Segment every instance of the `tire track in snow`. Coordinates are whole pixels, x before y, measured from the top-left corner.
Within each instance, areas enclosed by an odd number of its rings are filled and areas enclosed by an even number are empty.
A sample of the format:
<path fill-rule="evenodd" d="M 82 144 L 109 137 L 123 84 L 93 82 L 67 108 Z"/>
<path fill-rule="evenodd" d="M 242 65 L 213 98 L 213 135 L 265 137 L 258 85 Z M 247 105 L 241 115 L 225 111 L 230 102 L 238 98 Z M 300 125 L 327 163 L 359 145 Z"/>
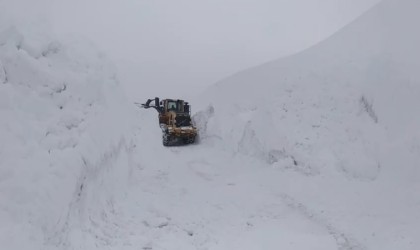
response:
<path fill-rule="evenodd" d="M 355 239 L 345 233 L 341 230 L 335 227 L 326 217 L 319 213 L 312 210 L 307 206 L 288 195 L 284 193 L 275 196 L 280 197 L 287 206 L 297 211 L 303 215 L 310 220 L 326 228 L 329 234 L 335 239 L 338 249 L 339 250 L 366 250 L 367 248 L 360 243 Z"/>
<path fill-rule="evenodd" d="M 111 244 L 110 239 L 116 236 L 108 235 L 108 238 L 99 236 L 91 230 L 87 230 L 87 228 L 100 228 L 98 222 L 94 220 L 89 212 L 89 206 L 86 191 L 90 186 L 89 184 L 99 177 L 103 173 L 108 171 L 114 166 L 114 162 L 120 157 L 124 150 L 129 155 L 135 147 L 131 144 L 127 144 L 124 138 L 121 138 L 118 144 L 103 154 L 97 163 L 90 163 L 82 155 L 82 161 L 83 167 L 78 181 L 76 185 L 72 200 L 70 202 L 64 219 L 60 218 L 56 225 L 57 227 L 54 234 L 48 237 L 44 241 L 44 246 L 53 249 L 74 249 L 74 243 L 83 244 L 87 242 L 72 242 L 69 235 L 74 232 L 71 230 L 79 230 L 83 233 L 87 233 L 92 234 L 92 237 L 108 246 Z M 107 215 L 107 211 L 101 211 L 101 219 L 107 224 L 111 223 L 118 231 L 122 229 L 114 222 L 110 221 Z M 110 213 L 115 214 L 113 201 L 105 201 L 110 205 L 111 209 Z M 106 235 L 105 229 L 102 229 L 102 233 Z M 85 226 L 85 223 L 90 223 L 90 226 Z"/>

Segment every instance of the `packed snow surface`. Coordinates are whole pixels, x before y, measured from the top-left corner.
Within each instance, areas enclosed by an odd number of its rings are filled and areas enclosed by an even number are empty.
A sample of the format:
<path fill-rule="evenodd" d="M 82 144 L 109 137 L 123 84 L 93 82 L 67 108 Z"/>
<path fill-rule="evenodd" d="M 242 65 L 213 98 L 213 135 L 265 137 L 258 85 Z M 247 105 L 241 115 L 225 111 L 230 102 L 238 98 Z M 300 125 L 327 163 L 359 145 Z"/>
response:
<path fill-rule="evenodd" d="M 0 31 L 0 248 L 5 249 L 283 249 L 357 250 L 374 249 L 419 249 L 420 215 L 420 138 L 418 113 L 420 90 L 419 57 L 420 34 L 417 30 L 419 2 L 414 0 L 386 0 L 327 40 L 301 53 L 241 72 L 216 84 L 192 102 L 194 120 L 200 131 L 199 144 L 180 147 L 163 147 L 156 113 L 150 110 L 135 110 L 135 106 L 126 102 L 111 64 L 92 45 L 75 40 L 63 42 L 29 29 L 8 27 Z"/>

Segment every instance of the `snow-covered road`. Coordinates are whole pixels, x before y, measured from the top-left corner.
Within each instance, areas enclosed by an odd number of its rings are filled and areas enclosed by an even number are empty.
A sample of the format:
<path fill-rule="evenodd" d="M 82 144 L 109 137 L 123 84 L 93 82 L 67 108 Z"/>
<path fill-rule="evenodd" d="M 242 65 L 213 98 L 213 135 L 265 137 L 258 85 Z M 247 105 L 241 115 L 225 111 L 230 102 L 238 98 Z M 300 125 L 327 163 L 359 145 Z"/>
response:
<path fill-rule="evenodd" d="M 102 212 L 94 211 L 88 216 L 90 221 L 85 221 L 84 228 L 90 239 L 82 243 L 84 249 L 92 247 L 115 249 L 273 249 L 396 249 L 411 249 L 417 244 L 414 230 L 417 218 L 410 217 L 415 211 L 405 209 L 405 204 L 394 195 L 395 201 L 382 200 L 375 196 L 383 192 L 383 185 L 369 182 L 354 181 L 334 172 L 313 176 L 288 168 L 277 168 L 258 159 L 223 150 L 220 139 L 214 138 L 207 138 L 196 145 L 166 148 L 161 145 L 160 130 L 156 124 L 156 113 L 144 110 L 140 111 L 142 126 L 137 130 L 135 148 L 133 152 L 133 169 L 128 181 L 128 188 L 124 194 L 113 199 L 108 206 L 101 208 Z M 393 190 L 395 194 L 401 194 L 409 190 Z M 402 212 L 397 214 L 393 213 L 394 209 Z"/>
<path fill-rule="evenodd" d="M 337 245 L 347 244 L 341 233 L 334 228 L 324 224 L 321 220 L 312 217 L 303 205 L 297 202 L 281 189 L 276 178 L 270 180 L 261 177 L 274 174 L 281 175 L 281 171 L 268 168 L 255 159 L 236 157 L 232 153 L 217 149 L 217 141 L 205 141 L 200 144 L 181 147 L 165 148 L 161 145 L 160 130 L 155 124 L 156 115 L 144 114 L 143 121 L 149 126 L 143 126 L 138 135 L 138 143 L 134 152 L 138 160 L 130 180 L 130 187 L 127 195 L 114 203 L 119 219 L 114 218 L 119 224 L 114 241 L 105 241 L 103 247 L 112 245 L 129 249 L 279 249 L 338 249 Z M 98 230 L 97 234 L 107 235 L 106 228 L 102 225 Z"/>

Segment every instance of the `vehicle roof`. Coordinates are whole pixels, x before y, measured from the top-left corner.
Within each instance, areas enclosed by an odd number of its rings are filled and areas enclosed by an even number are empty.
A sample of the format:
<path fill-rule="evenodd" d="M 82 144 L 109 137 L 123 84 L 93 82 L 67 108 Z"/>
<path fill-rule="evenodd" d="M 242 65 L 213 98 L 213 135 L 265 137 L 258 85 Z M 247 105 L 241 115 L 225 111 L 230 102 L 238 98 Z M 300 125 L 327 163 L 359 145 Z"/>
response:
<path fill-rule="evenodd" d="M 163 99 L 163 101 L 184 101 L 185 103 L 185 100 L 179 99 Z"/>

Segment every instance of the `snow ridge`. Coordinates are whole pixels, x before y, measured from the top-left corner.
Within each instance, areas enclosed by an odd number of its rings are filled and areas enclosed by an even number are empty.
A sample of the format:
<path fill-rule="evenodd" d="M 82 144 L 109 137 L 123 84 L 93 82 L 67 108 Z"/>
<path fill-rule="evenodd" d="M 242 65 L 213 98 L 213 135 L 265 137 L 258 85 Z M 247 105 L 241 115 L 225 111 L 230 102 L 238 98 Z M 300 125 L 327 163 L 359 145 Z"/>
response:
<path fill-rule="evenodd" d="M 31 30 L 19 29 L 14 27 L 3 30 L 0 34 L 0 116 L 0 168 L 1 177 L 0 186 L 0 219 L 2 223 L 0 230 L 0 245 L 9 249 L 45 249 L 49 244 L 53 250 L 60 246 L 71 249 L 79 242 L 74 240 L 75 235 L 81 234 L 86 227 L 82 221 L 92 215 L 93 211 L 113 198 L 117 189 L 120 194 L 124 190 L 130 169 L 130 156 L 133 145 L 131 140 L 134 123 L 129 106 L 120 90 L 112 67 L 103 55 L 84 43 L 74 40 L 65 44 Z M 109 192 L 102 192 L 94 199 L 90 198 L 100 186 Z M 125 168 L 114 169 L 116 163 L 124 163 Z"/>

